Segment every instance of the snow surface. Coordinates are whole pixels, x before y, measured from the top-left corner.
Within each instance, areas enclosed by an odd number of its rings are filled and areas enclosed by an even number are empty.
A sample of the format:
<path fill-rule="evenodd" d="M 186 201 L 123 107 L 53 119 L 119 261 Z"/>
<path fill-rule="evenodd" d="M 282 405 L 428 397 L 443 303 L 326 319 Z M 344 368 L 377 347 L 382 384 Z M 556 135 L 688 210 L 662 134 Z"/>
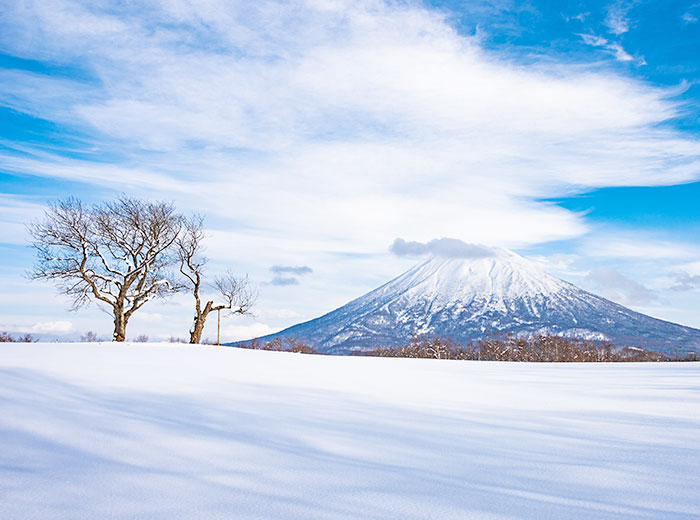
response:
<path fill-rule="evenodd" d="M 330 353 L 346 353 L 351 351 L 404 345 L 415 336 L 442 337 L 462 343 L 508 333 L 528 335 L 545 333 L 594 340 L 608 340 L 619 346 L 641 347 L 674 356 L 700 351 L 700 330 L 649 317 L 583 290 L 544 271 L 541 267 L 510 251 L 503 249 L 493 249 L 491 256 L 475 258 L 432 258 L 416 266 L 382 286 L 323 316 L 260 339 L 264 342 L 277 336 L 286 336 L 307 342 L 319 351 Z"/>
<path fill-rule="evenodd" d="M 697 519 L 700 513 L 700 363 L 628 364 L 538 364 L 318 356 L 214 347 L 157 344 L 0 344 L 0 519 L 32 519 L 441 519 Z"/>

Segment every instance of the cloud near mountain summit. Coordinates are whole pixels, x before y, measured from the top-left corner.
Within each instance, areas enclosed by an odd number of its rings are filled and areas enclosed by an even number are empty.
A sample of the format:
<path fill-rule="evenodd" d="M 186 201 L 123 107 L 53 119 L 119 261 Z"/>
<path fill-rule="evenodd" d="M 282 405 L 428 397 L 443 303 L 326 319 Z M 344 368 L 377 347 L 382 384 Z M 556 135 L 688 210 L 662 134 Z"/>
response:
<path fill-rule="evenodd" d="M 407 256 L 420 256 L 429 255 L 450 258 L 484 258 L 494 256 L 495 249 L 477 244 L 471 244 L 458 239 L 450 238 L 446 238 L 434 239 L 425 243 L 414 241 L 407 241 L 401 238 L 396 238 L 389 249 L 394 255 L 402 257 Z"/>

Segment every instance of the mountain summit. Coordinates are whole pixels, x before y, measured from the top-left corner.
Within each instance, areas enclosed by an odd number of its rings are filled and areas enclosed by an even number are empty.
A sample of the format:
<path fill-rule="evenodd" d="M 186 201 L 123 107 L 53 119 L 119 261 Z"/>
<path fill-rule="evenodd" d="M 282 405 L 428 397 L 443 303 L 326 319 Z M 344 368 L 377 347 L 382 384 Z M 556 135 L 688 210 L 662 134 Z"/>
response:
<path fill-rule="evenodd" d="M 289 336 L 306 342 L 321 352 L 339 353 L 405 344 L 414 336 L 442 337 L 461 342 L 507 333 L 522 334 L 546 333 L 595 340 L 608 340 L 617 345 L 636 346 L 669 354 L 700 350 L 700 330 L 652 318 L 590 293 L 551 275 L 535 264 L 508 250 L 494 249 L 487 254 L 474 258 L 432 258 L 416 266 L 384 285 L 323 316 L 260 339 L 264 341 L 279 336 Z"/>

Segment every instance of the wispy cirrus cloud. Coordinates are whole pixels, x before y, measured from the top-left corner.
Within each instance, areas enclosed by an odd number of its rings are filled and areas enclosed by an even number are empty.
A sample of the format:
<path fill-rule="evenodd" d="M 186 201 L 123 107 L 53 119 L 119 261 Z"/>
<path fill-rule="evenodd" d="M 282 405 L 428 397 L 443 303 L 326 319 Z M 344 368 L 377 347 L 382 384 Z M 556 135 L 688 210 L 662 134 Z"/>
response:
<path fill-rule="evenodd" d="M 320 261 L 313 276 L 336 287 L 346 283 L 337 273 L 357 268 L 360 253 L 364 272 L 394 274 L 406 260 L 386 254 L 386 246 L 399 235 L 427 245 L 435 236 L 512 247 L 581 237 L 592 230 L 585 216 L 540 200 L 605 186 L 662 185 L 696 180 L 700 174 L 700 145 L 695 137 L 668 125 L 684 108 L 675 89 L 661 88 L 612 71 L 608 63 L 570 63 L 552 56 L 529 57 L 526 64 L 484 46 L 478 37 L 460 33 L 449 14 L 412 3 L 369 0 L 228 2 L 220 0 L 196 3 L 178 0 L 133 2 L 56 0 L 51 2 L 5 2 L 0 23 L 0 43 L 6 53 L 22 59 L 1 73 L 0 105 L 56 127 L 51 139 L 0 143 L 0 162 L 4 172 L 25 178 L 76 182 L 94 197 L 107 197 L 115 191 L 173 200 L 181 210 L 205 211 L 214 230 L 209 252 L 220 259 L 235 258 L 237 269 L 269 281 L 271 264 L 302 265 L 311 254 L 339 264 L 324 272 Z M 608 35 L 604 42 L 590 35 L 602 50 L 624 60 L 631 56 Z M 0 202 L 29 215 L 29 195 L 14 195 Z M 285 288 L 267 287 L 277 299 Z M 299 280 L 297 275 L 281 273 L 276 277 Z M 17 220 L 9 209 L 0 215 Z"/>
<path fill-rule="evenodd" d="M 629 31 L 630 27 L 630 21 L 628 17 L 628 13 L 632 7 L 632 2 L 626 2 L 618 1 L 609 6 L 607 15 L 605 19 L 605 24 L 611 33 L 619 36 Z"/>
<path fill-rule="evenodd" d="M 481 48 L 477 39 L 459 34 L 441 13 L 410 5 L 388 4 L 378 1 L 288 4 L 268 1 L 251 4 L 212 2 L 195 8 L 186 3 L 83 5 L 65 0 L 25 8 L 10 4 L 5 16 L 4 45 L 32 59 L 75 61 L 88 71 L 87 80 L 62 79 L 60 96 L 34 94 L 54 91 L 55 77 L 18 70 L 11 73 L 9 106 L 83 131 L 95 150 L 93 159 L 28 147 L 19 152 L 5 151 L 0 159 L 12 171 L 58 178 L 72 177 L 99 186 L 114 186 L 115 181 L 136 192 L 142 182 L 190 205 L 204 207 L 226 220 L 234 206 L 244 225 L 298 236 L 312 230 L 331 244 L 339 230 L 361 250 L 382 249 L 397 233 L 421 237 L 452 236 L 467 241 L 516 245 L 577 236 L 587 230 L 580 216 L 534 200 L 540 195 L 598 186 L 679 182 L 695 178 L 700 170 L 698 142 L 657 124 L 675 116 L 678 109 L 668 92 L 604 71 L 542 61 L 523 68 Z M 491 222 L 488 229 L 461 224 L 474 220 Z M 363 211 L 350 221 L 346 217 L 361 203 Z M 40 34 L 42 48 L 26 46 Z"/>
<path fill-rule="evenodd" d="M 681 16 L 681 20 L 686 24 L 692 24 L 697 23 L 700 15 L 700 1 L 692 4 L 687 7 L 685 12 Z"/>
<path fill-rule="evenodd" d="M 659 234 L 621 233 L 616 235 L 602 234 L 585 239 L 581 245 L 581 253 L 591 257 L 598 257 L 622 259 L 629 259 L 636 258 L 648 260 L 666 260 L 670 261 L 696 258 L 700 257 L 700 247 L 696 244 L 686 241 L 672 241 L 659 236 Z"/>
<path fill-rule="evenodd" d="M 585 44 L 593 47 L 597 47 L 602 49 L 614 56 L 617 61 L 624 62 L 635 62 L 636 66 L 646 65 L 646 60 L 642 57 L 636 57 L 627 52 L 623 46 L 620 37 L 629 31 L 632 24 L 629 18 L 628 14 L 634 5 L 634 2 L 617 1 L 608 6 L 604 24 L 608 31 L 612 36 L 610 39 L 590 32 L 579 34 Z"/>
<path fill-rule="evenodd" d="M 600 47 L 608 51 L 614 56 L 616 60 L 623 62 L 630 62 L 635 60 L 635 58 L 625 51 L 620 43 L 611 41 L 603 37 L 588 33 L 580 35 L 585 44 L 595 47 Z M 643 58 L 639 58 L 637 62 L 638 65 L 642 65 L 646 63 Z"/>

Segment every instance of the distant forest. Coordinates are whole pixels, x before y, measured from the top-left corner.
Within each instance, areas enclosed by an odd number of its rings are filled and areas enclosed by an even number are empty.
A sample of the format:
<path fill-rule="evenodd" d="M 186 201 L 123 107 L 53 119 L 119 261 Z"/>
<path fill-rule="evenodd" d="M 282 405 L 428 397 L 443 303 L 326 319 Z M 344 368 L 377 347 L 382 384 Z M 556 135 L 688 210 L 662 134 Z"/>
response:
<path fill-rule="evenodd" d="M 443 338 L 415 338 L 405 345 L 392 347 L 379 347 L 370 350 L 356 351 L 355 355 L 365 356 L 465 360 L 528 362 L 649 362 L 694 361 L 700 360 L 698 353 L 693 352 L 683 355 L 670 356 L 634 347 L 619 347 L 607 342 L 596 342 L 573 338 L 566 338 L 554 335 L 540 335 L 528 337 L 516 337 L 508 334 L 505 338 L 484 339 L 463 345 Z M 239 345 L 241 348 L 304 353 L 311 354 L 320 354 L 315 349 L 303 342 L 292 338 L 284 337 L 271 340 L 263 343 L 255 339 Z"/>

